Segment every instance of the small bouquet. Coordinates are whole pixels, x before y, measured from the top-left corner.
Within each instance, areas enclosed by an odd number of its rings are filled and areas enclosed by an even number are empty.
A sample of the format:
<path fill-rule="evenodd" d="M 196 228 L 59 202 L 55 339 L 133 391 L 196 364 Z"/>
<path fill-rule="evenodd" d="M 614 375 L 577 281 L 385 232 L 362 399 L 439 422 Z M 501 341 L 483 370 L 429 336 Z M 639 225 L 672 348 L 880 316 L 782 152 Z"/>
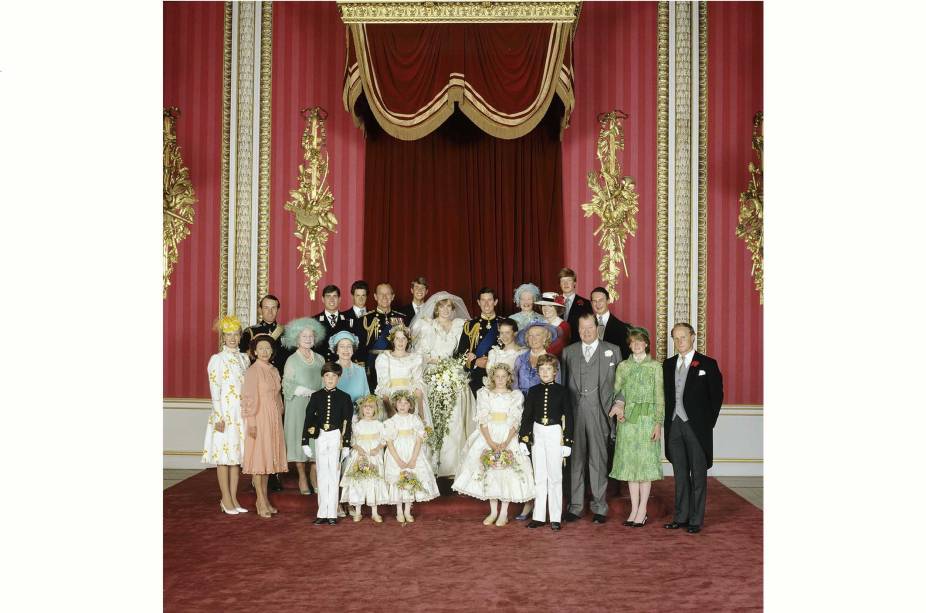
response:
<path fill-rule="evenodd" d="M 402 471 L 397 482 L 398 488 L 411 494 L 425 490 L 420 480 L 410 471 Z"/>
<path fill-rule="evenodd" d="M 485 470 L 492 469 L 499 469 L 512 468 L 515 464 L 515 460 L 514 455 L 511 451 L 507 449 L 497 452 L 487 448 L 480 456 L 480 463 Z"/>
<path fill-rule="evenodd" d="M 361 458 L 355 463 L 348 476 L 352 479 L 359 480 L 375 478 L 379 478 L 379 473 L 369 460 L 368 458 Z"/>

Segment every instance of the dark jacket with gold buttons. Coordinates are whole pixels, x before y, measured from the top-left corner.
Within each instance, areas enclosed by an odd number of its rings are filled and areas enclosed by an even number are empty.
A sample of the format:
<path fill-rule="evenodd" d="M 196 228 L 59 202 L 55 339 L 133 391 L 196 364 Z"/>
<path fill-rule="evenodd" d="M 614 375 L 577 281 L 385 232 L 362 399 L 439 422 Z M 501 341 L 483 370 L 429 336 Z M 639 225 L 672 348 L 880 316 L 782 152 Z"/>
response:
<path fill-rule="evenodd" d="M 353 406 L 350 396 L 346 393 L 336 388 L 330 391 L 324 388 L 315 392 L 311 396 L 307 407 L 302 439 L 303 445 L 307 445 L 310 439 L 317 438 L 321 431 L 328 431 L 337 430 L 341 431 L 343 446 L 349 446 L 351 438 L 351 426 L 353 410 Z"/>
<path fill-rule="evenodd" d="M 564 386 L 555 382 L 547 384 L 541 383 L 530 388 L 525 399 L 519 436 L 519 440 L 526 443 L 533 444 L 533 424 L 550 425 L 560 425 L 563 429 L 564 445 L 571 446 L 573 442 L 573 409 L 568 391 Z"/>

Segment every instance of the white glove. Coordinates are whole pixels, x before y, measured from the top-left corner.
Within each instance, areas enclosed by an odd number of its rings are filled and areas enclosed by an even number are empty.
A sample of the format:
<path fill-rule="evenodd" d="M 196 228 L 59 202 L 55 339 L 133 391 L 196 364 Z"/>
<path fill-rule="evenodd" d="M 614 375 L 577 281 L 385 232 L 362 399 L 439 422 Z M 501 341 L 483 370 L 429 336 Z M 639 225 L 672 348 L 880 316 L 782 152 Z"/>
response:
<path fill-rule="evenodd" d="M 563 446 L 561 447 L 562 453 L 562 457 L 565 458 L 570 457 L 571 453 L 571 447 L 567 446 Z"/>
<path fill-rule="evenodd" d="M 305 452 L 304 453 L 308 458 L 312 458 L 313 456 L 311 447 L 308 445 L 303 445 L 301 449 Z"/>
<path fill-rule="evenodd" d="M 308 397 L 311 395 L 311 390 L 305 387 L 300 385 L 295 388 L 294 393 L 295 396 Z"/>
<path fill-rule="evenodd" d="M 521 454 L 521 455 L 528 456 L 530 455 L 529 450 L 526 444 L 522 442 L 519 445 L 519 450 Z"/>
<path fill-rule="evenodd" d="M 347 458 L 350 454 L 350 448 L 344 446 L 341 450 L 341 459 L 342 461 Z"/>

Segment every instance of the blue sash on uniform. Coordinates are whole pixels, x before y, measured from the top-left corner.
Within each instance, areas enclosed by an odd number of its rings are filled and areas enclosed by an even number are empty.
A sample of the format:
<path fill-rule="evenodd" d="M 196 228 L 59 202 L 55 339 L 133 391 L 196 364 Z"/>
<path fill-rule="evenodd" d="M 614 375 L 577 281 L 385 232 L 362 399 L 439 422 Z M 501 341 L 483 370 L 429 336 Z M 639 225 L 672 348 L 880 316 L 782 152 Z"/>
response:
<path fill-rule="evenodd" d="M 478 344 L 476 347 L 474 352 L 477 357 L 482 357 L 488 354 L 493 345 L 495 345 L 498 337 L 497 326 L 493 326 L 489 330 Z"/>

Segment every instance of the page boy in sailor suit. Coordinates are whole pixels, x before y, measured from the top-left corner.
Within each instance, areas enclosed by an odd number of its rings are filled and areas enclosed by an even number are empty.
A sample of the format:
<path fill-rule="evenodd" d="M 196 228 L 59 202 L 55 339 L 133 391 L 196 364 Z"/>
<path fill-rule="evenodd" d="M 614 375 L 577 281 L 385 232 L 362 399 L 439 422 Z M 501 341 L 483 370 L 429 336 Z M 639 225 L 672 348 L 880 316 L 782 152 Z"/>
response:
<path fill-rule="evenodd" d="M 338 363 L 326 363 L 321 370 L 324 387 L 311 395 L 306 411 L 306 417 L 303 432 L 303 449 L 310 456 L 309 438 L 316 438 L 316 457 L 318 488 L 318 512 L 315 525 L 327 524 L 332 525 L 337 524 L 339 472 L 341 460 L 349 454 L 351 435 L 351 422 L 353 407 L 350 396 L 335 387 L 343 370 Z"/>
<path fill-rule="evenodd" d="M 531 444 L 535 484 L 535 502 L 532 519 L 528 524 L 527 528 L 536 528 L 544 524 L 548 505 L 552 530 L 561 530 L 563 463 L 570 454 L 573 441 L 573 409 L 568 391 L 563 385 L 554 382 L 559 363 L 555 357 L 547 353 L 537 359 L 537 367 L 541 383 L 530 388 L 525 399 L 519 436 L 522 445 Z"/>

